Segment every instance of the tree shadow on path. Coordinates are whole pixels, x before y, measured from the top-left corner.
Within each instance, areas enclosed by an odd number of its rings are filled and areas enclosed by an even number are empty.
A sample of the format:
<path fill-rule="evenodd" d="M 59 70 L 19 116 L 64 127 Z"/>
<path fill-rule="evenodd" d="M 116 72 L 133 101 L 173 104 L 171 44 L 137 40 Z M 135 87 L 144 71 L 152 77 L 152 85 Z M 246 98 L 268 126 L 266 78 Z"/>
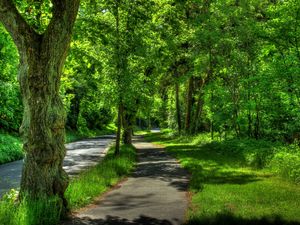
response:
<path fill-rule="evenodd" d="M 137 178 L 144 177 L 148 178 L 157 179 L 167 182 L 171 186 L 175 187 L 178 191 L 187 191 L 188 187 L 189 174 L 186 170 L 181 167 L 174 157 L 172 157 L 163 149 L 157 148 L 149 149 L 139 149 L 138 151 L 139 159 L 138 166 L 134 172 L 133 171 L 132 177 Z"/>
<path fill-rule="evenodd" d="M 140 216 L 140 217 L 135 219 L 132 221 L 118 217 L 109 215 L 104 219 L 92 219 L 87 217 L 81 218 L 76 218 L 71 221 L 67 221 L 61 224 L 62 225 L 172 225 L 171 221 L 166 220 L 162 220 L 145 216 L 141 215 Z"/>

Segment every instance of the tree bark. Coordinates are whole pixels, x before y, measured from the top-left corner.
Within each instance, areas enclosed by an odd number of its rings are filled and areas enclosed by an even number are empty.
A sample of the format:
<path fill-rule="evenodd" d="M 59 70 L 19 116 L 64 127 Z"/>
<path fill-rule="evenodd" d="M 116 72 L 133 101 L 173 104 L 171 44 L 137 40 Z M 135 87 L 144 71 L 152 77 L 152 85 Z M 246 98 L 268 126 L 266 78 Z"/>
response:
<path fill-rule="evenodd" d="M 23 100 L 24 110 L 23 121 L 20 130 L 23 137 L 25 155 L 21 183 L 20 197 L 26 195 L 34 199 L 40 196 L 52 196 L 56 195 L 60 198 L 63 208 L 63 213 L 66 212 L 67 204 L 64 193 L 68 185 L 68 177 L 62 167 L 63 160 L 66 152 L 64 145 L 64 138 L 65 114 L 63 105 L 59 94 L 60 80 L 62 70 L 70 43 L 73 25 L 75 21 L 79 5 L 79 0 L 52 0 L 53 8 L 53 17 L 47 29 L 44 34 L 39 34 L 30 27 L 18 12 L 12 0 L 0 0 L 0 20 L 11 35 L 19 51 L 20 59 L 19 81 Z"/>
<path fill-rule="evenodd" d="M 193 125 L 191 130 L 194 134 L 195 133 L 199 130 L 199 128 L 202 118 L 202 114 L 204 103 L 204 90 L 205 82 L 206 82 L 205 78 L 201 78 L 199 84 L 199 93 L 197 102 L 196 107 L 196 108 L 193 119 Z"/>
<path fill-rule="evenodd" d="M 124 109 L 123 116 L 123 121 L 122 119 L 123 125 L 123 143 L 126 144 L 132 144 L 133 124 L 134 126 L 135 117 L 135 113 L 130 111 L 126 109 Z"/>
<path fill-rule="evenodd" d="M 190 76 L 188 86 L 187 103 L 186 113 L 185 122 L 185 131 L 186 133 L 190 133 L 191 123 L 192 106 L 193 104 L 193 97 L 194 87 L 193 89 L 194 83 L 194 78 Z"/>
<path fill-rule="evenodd" d="M 78 130 L 78 126 L 77 125 L 80 112 L 80 104 L 82 97 L 77 93 L 72 93 L 75 95 L 73 99 L 71 100 L 70 111 L 68 114 L 66 126 L 67 126 L 67 128 L 74 130 Z"/>
<path fill-rule="evenodd" d="M 180 107 L 179 92 L 179 86 L 178 81 L 176 81 L 175 86 L 175 97 L 176 111 L 177 123 L 178 127 L 178 131 L 180 134 L 182 129 L 181 122 L 181 112 Z"/>
<path fill-rule="evenodd" d="M 117 125 L 117 129 L 116 142 L 115 153 L 114 151 L 115 156 L 118 156 L 120 153 L 120 147 L 121 135 L 122 121 L 123 107 L 122 103 L 119 103 L 118 108 L 118 114 Z"/>

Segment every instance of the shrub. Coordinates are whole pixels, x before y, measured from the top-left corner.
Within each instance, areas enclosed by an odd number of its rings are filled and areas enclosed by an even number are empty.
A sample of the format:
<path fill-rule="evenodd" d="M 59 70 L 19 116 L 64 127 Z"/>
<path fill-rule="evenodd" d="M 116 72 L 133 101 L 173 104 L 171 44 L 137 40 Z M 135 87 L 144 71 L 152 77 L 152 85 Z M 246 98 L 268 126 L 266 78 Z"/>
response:
<path fill-rule="evenodd" d="M 294 148 L 291 152 L 291 148 L 287 147 L 283 147 L 275 154 L 271 161 L 269 165 L 271 169 L 281 176 L 294 182 L 300 184 L 300 151 L 298 147 Z"/>
<path fill-rule="evenodd" d="M 1 134 L 0 132 L 0 164 L 1 164 L 13 161 L 18 160 L 23 158 L 22 144 L 21 143 L 20 138 L 16 137 L 6 134 Z"/>

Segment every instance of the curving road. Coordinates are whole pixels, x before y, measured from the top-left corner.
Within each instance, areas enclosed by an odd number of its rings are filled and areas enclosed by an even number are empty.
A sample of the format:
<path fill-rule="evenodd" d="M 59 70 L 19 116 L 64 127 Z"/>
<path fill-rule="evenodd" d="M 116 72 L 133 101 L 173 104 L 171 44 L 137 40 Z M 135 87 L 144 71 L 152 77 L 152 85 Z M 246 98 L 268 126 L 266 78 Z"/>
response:
<path fill-rule="evenodd" d="M 87 139 L 66 144 L 67 154 L 64 160 L 64 168 L 69 175 L 73 176 L 77 174 L 82 170 L 88 167 L 96 164 L 104 157 L 107 152 L 108 148 L 114 139 L 114 135 L 107 135 L 91 139 Z M 13 188 L 18 189 L 20 185 L 23 161 L 17 161 L 1 165 L 0 166 L 0 197 L 6 192 Z"/>

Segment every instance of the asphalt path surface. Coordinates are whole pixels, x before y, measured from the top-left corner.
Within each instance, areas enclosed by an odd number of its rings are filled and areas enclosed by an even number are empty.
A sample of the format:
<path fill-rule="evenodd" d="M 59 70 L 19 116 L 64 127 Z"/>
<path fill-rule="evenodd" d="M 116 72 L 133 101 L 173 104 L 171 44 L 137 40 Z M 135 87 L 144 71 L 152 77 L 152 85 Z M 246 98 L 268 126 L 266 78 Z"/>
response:
<path fill-rule="evenodd" d="M 71 177 L 78 174 L 80 171 L 85 169 L 98 163 L 105 155 L 110 145 L 114 139 L 114 135 L 106 135 L 100 137 L 78 141 L 66 144 L 67 154 L 64 160 L 64 165 L 63 167 L 65 170 Z M 23 160 L 17 161 L 1 165 L 0 166 L 0 197 L 11 189 L 18 189 L 20 185 L 21 176 L 22 172 Z"/>
<path fill-rule="evenodd" d="M 179 225 L 185 223 L 185 215 L 188 204 L 187 192 L 189 175 L 185 170 L 181 168 L 178 162 L 166 152 L 164 148 L 144 141 L 142 138 L 136 138 L 133 143 L 137 150 L 138 156 L 137 168 L 127 180 L 121 183 L 110 191 L 102 196 L 91 205 L 81 210 L 70 220 L 62 223 L 64 225 Z"/>

